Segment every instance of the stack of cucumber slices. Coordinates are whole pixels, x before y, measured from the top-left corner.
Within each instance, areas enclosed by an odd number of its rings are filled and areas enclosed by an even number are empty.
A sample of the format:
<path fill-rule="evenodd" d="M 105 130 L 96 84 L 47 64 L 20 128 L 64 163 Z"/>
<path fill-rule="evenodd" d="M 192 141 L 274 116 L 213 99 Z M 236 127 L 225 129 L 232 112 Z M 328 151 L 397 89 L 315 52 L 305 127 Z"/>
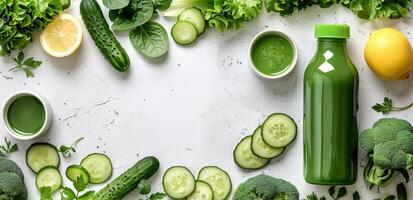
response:
<path fill-rule="evenodd" d="M 164 190 L 167 195 L 173 199 L 177 199 L 196 200 L 200 199 L 209 200 L 223 200 L 227 199 L 231 191 L 232 187 L 231 180 L 227 172 L 215 166 L 208 166 L 201 169 L 196 180 L 190 170 L 185 167 L 181 166 L 173 166 L 166 171 L 163 177 L 163 184 Z"/>
<path fill-rule="evenodd" d="M 233 153 L 234 159 L 236 164 L 243 169 L 252 170 L 260 169 L 268 164 L 270 160 L 279 156 L 283 153 L 288 145 L 294 141 L 297 133 L 297 128 L 296 124 L 292 118 L 286 114 L 280 113 L 276 113 L 269 116 L 262 125 L 257 128 L 251 136 L 244 137 L 237 145 Z"/>
<path fill-rule="evenodd" d="M 206 27 L 204 18 L 202 13 L 198 8 L 192 7 L 191 8 L 187 8 L 181 12 L 181 13 L 178 17 L 177 21 L 173 27 L 172 26 L 171 34 L 176 43 L 183 45 L 188 45 L 193 43 L 198 37 L 200 35 L 205 31 L 205 27 Z"/>
<path fill-rule="evenodd" d="M 33 143 L 26 152 L 26 160 L 27 166 L 36 174 L 36 186 L 39 190 L 44 187 L 50 187 L 52 192 L 56 191 L 62 187 L 63 180 L 60 171 L 59 172 L 60 158 L 59 153 L 56 147 L 48 143 Z M 99 153 L 88 154 L 82 161 L 80 165 L 71 165 L 66 170 L 66 175 L 69 180 L 76 181 L 78 177 L 82 176 L 85 184 L 91 183 L 95 184 L 102 183 L 108 180 L 112 173 L 112 165 L 110 160 L 106 155 Z"/>

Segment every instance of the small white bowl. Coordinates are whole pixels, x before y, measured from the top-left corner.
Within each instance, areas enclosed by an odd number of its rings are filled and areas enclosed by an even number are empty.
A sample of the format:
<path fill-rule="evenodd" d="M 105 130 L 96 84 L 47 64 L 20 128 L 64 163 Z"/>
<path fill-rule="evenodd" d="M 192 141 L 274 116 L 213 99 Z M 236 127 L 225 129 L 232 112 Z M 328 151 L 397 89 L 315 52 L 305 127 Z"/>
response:
<path fill-rule="evenodd" d="M 18 92 L 10 96 L 4 103 L 2 107 L 2 120 L 8 133 L 13 137 L 20 140 L 28 140 L 33 139 L 47 132 L 51 125 L 53 116 L 52 110 L 50 105 L 46 99 L 41 95 L 33 92 L 25 91 L 21 91 L 23 92 Z M 33 96 L 37 98 L 42 104 L 45 110 L 45 119 L 44 123 L 42 127 L 38 132 L 31 135 L 24 135 L 20 134 L 13 129 L 9 124 L 7 115 L 9 107 L 14 100 L 22 96 Z"/>
<path fill-rule="evenodd" d="M 287 75 L 295 68 L 298 58 L 298 49 L 296 43 L 287 35 L 282 32 L 275 30 L 265 30 L 256 35 L 251 42 L 249 48 L 249 58 L 250 66 L 252 70 L 258 77 L 266 79 L 272 79 L 270 80 L 282 78 Z M 293 59 L 289 67 L 288 67 L 279 73 L 274 75 L 268 75 L 261 72 L 256 68 L 252 60 L 252 49 L 255 44 L 258 40 L 264 36 L 268 36 L 266 35 L 276 35 L 284 38 L 289 42 L 293 49 Z"/>

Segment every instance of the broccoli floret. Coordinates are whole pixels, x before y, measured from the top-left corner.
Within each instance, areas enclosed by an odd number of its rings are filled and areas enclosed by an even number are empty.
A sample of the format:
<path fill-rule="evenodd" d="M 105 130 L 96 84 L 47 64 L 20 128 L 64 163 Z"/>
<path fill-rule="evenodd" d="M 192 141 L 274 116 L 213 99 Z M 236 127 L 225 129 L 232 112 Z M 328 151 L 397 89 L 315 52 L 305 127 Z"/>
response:
<path fill-rule="evenodd" d="M 0 173 L 7 172 L 9 172 L 17 174 L 20 178 L 20 179 L 24 181 L 24 177 L 23 173 L 21 169 L 16 163 L 11 160 L 7 159 L 2 159 L 4 160 L 0 160 Z"/>
<path fill-rule="evenodd" d="M 14 174 L 16 173 L 4 172 L 6 173 L 0 173 L 0 197 L 5 196 L 11 199 L 19 199 L 20 195 L 24 194 L 25 185 L 18 175 Z"/>
<path fill-rule="evenodd" d="M 259 175 L 249 179 L 245 182 L 238 186 L 234 194 L 233 200 L 253 200 L 257 199 L 264 200 L 299 200 L 299 193 L 296 187 L 290 183 L 286 181 L 281 179 L 277 179 L 266 175 Z"/>

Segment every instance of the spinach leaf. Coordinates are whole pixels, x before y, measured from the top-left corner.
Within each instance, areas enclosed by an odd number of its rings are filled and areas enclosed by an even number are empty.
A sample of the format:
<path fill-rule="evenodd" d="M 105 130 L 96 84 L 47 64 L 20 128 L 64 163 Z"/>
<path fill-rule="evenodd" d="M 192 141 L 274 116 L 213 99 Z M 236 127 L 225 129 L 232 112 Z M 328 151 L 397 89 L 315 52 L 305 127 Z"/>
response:
<path fill-rule="evenodd" d="M 160 11 L 164 11 L 168 9 L 170 6 L 172 2 L 172 0 L 152 0 L 155 10 L 156 9 Z"/>
<path fill-rule="evenodd" d="M 151 0 L 131 0 L 128 6 L 119 10 L 118 11 L 117 15 L 112 17 L 113 18 L 114 18 L 112 26 L 113 30 L 127 30 L 135 28 L 144 24 L 150 20 L 152 18 L 154 10 L 153 4 Z"/>
<path fill-rule="evenodd" d="M 156 58 L 162 56 L 168 52 L 169 48 L 168 36 L 166 30 L 159 24 L 155 22 L 151 21 L 139 27 L 130 32 L 129 36 L 132 44 L 137 50 L 145 56 L 151 58 Z"/>
<path fill-rule="evenodd" d="M 103 3 L 107 8 L 112 10 L 119 9 L 123 8 L 129 5 L 130 0 L 103 0 Z"/>

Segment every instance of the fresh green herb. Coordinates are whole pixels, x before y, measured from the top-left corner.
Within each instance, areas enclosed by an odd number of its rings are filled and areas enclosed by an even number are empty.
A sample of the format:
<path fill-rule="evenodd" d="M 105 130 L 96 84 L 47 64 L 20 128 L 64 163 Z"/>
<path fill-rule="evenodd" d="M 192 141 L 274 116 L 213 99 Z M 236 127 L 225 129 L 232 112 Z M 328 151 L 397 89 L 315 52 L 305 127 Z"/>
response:
<path fill-rule="evenodd" d="M 131 0 L 103 0 L 103 4 L 109 9 L 114 9 L 112 10 L 119 9 L 123 8 L 127 6 L 128 6 L 128 5 L 130 1 Z"/>
<path fill-rule="evenodd" d="M 145 197 L 145 199 L 138 199 L 141 200 L 163 200 L 166 196 L 166 194 L 160 192 L 154 193 L 149 196 L 148 195 L 151 191 L 151 187 L 149 182 L 145 179 L 144 179 L 140 181 L 137 187 L 138 189 L 139 194 L 144 195 Z"/>
<path fill-rule="evenodd" d="M 80 138 L 76 140 L 76 141 L 72 143 L 70 147 L 63 145 L 59 148 L 59 152 L 61 152 L 63 156 L 70 156 L 71 152 L 76 153 L 76 152 L 75 148 L 80 141 L 84 139 L 83 137 Z"/>
<path fill-rule="evenodd" d="M 18 151 L 18 145 L 16 144 L 12 144 L 12 142 L 5 137 L 4 139 L 5 145 L 0 145 L 0 150 L 3 151 L 4 154 L 7 155 L 12 153 Z"/>
<path fill-rule="evenodd" d="M 382 104 L 376 103 L 373 107 L 372 105 L 372 109 L 376 111 L 377 112 L 381 112 L 383 114 L 387 114 L 392 111 L 400 111 L 408 109 L 413 106 L 413 103 L 410 104 L 406 106 L 402 107 L 393 107 L 393 103 L 391 98 L 385 97 L 383 102 Z"/>
<path fill-rule="evenodd" d="M 131 0 L 128 6 L 118 10 L 111 10 L 112 14 L 111 18 L 113 21 L 112 28 L 117 31 L 134 29 L 148 22 L 152 17 L 154 12 L 154 8 L 153 4 L 151 0 Z"/>
<path fill-rule="evenodd" d="M 207 23 L 209 27 L 218 28 L 221 32 L 229 29 L 239 29 L 244 22 L 249 21 L 256 18 L 260 14 L 261 10 L 261 0 L 224 0 L 226 1 L 218 0 L 174 0 L 171 5 L 169 9 L 164 12 L 165 16 L 173 17 L 177 17 L 185 8 L 196 7 L 202 10 L 204 18 Z"/>
<path fill-rule="evenodd" d="M 353 194 L 353 200 L 360 200 L 361 199 L 359 194 L 358 191 L 355 191 Z"/>
<path fill-rule="evenodd" d="M 306 198 L 302 200 L 325 200 L 327 199 L 323 196 L 319 198 L 314 192 L 306 196 Z"/>
<path fill-rule="evenodd" d="M 24 49 L 27 45 L 33 41 L 33 35 L 34 33 L 43 29 L 52 21 L 54 16 L 60 14 L 67 5 L 62 5 L 61 0 L 44 0 L 40 1 L 36 0 L 0 0 L 0 12 L 1 10 L 0 25 L 1 29 L 0 34 L 0 56 L 9 55 L 14 51 Z"/>
<path fill-rule="evenodd" d="M 347 194 L 347 191 L 345 187 L 340 187 L 337 193 L 336 190 L 335 186 L 331 186 L 328 191 L 331 198 L 334 198 L 332 199 L 337 200 L 343 197 Z"/>
<path fill-rule="evenodd" d="M 40 200 L 52 200 L 52 196 L 51 187 L 44 187 L 40 188 Z"/>
<path fill-rule="evenodd" d="M 40 61 L 34 60 L 34 58 L 32 57 L 25 60 L 24 58 L 24 54 L 21 50 L 21 52 L 19 52 L 18 56 L 12 59 L 15 61 L 16 66 L 10 69 L 9 71 L 23 70 L 26 74 L 26 77 L 34 77 L 32 70 L 40 66 L 43 63 Z"/>
<path fill-rule="evenodd" d="M 399 183 L 401 184 L 398 184 L 396 190 L 397 188 L 397 196 L 398 200 L 405 200 L 409 199 L 407 197 L 407 192 L 405 187 L 403 183 Z"/>
<path fill-rule="evenodd" d="M 91 198 L 94 194 L 94 191 L 90 191 L 84 192 L 84 189 L 85 191 L 87 185 L 84 179 L 83 175 L 81 175 L 77 177 L 77 178 L 73 183 L 73 185 L 76 190 L 76 192 L 75 192 L 71 189 L 67 187 L 63 187 L 60 192 L 61 196 L 61 200 L 87 200 Z M 81 195 L 82 191 L 84 193 Z"/>
<path fill-rule="evenodd" d="M 168 36 L 166 30 L 159 24 L 155 22 L 151 21 L 143 25 L 130 32 L 129 36 L 132 44 L 140 53 L 147 57 L 151 58 L 155 58 L 160 57 L 164 55 L 168 52 L 169 47 Z"/>

